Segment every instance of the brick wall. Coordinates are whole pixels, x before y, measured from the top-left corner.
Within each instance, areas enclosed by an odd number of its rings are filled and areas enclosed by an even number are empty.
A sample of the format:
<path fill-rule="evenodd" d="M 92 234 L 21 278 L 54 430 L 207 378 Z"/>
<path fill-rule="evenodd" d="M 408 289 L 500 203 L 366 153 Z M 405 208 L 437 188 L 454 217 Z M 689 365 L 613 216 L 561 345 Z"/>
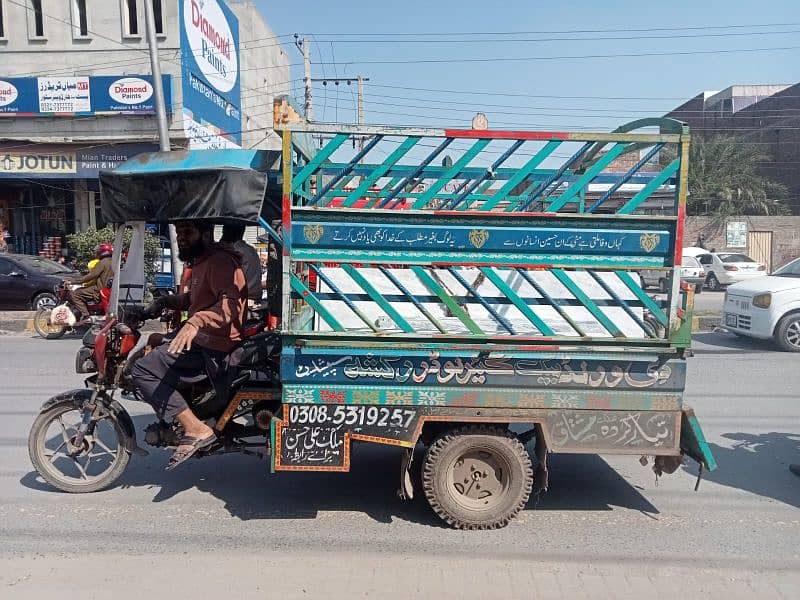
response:
<path fill-rule="evenodd" d="M 751 248 L 728 248 L 726 234 L 728 222 L 742 222 L 747 223 L 747 232 L 772 231 L 771 268 L 775 269 L 800 255 L 800 216 L 744 216 L 721 220 L 713 217 L 691 216 L 687 218 L 684 239 L 684 246 L 695 246 L 698 240 L 698 236 L 702 235 L 705 247 L 709 250 L 713 248 L 719 251 L 730 251 L 749 252 Z"/>

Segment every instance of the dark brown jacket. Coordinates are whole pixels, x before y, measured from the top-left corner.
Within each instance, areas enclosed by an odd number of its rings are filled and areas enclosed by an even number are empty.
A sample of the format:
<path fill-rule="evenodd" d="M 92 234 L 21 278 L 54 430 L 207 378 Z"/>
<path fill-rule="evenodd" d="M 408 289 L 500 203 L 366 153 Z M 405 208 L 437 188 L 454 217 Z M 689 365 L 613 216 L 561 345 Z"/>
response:
<path fill-rule="evenodd" d="M 189 293 L 167 296 L 166 307 L 178 310 L 188 310 L 190 318 L 186 321 L 199 329 L 194 341 L 197 345 L 208 349 L 229 352 L 241 338 L 241 331 L 246 309 L 247 289 L 245 278 L 238 254 L 220 245 L 214 245 L 203 255 L 195 260 L 192 266 Z"/>
<path fill-rule="evenodd" d="M 114 273 L 112 267 L 112 259 L 109 257 L 104 257 L 86 274 L 78 279 L 73 280 L 73 283 L 82 285 L 87 288 L 96 290 L 98 292 L 107 286 L 109 281 L 113 278 Z"/>

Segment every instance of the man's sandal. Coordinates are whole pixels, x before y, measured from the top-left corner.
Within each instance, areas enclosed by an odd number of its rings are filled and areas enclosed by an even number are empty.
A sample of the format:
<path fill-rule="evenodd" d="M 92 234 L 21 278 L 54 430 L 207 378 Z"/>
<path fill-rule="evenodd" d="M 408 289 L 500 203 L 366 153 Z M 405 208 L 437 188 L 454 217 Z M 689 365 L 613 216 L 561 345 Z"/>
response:
<path fill-rule="evenodd" d="M 214 443 L 217 439 L 215 434 L 211 433 L 208 437 L 198 438 L 191 436 L 185 436 L 179 439 L 178 447 L 172 455 L 166 468 L 167 471 L 173 469 L 193 456 L 197 451 L 208 447 Z"/>

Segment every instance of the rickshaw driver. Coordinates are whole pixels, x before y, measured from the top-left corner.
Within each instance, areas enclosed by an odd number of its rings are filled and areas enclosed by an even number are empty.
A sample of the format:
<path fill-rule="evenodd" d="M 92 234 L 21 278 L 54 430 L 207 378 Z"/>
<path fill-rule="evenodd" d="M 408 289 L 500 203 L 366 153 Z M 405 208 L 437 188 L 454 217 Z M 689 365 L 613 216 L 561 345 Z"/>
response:
<path fill-rule="evenodd" d="M 172 469 L 215 441 L 216 437 L 212 429 L 196 417 L 177 388 L 182 380 L 192 379 L 206 372 L 206 365 L 210 366 L 212 371 L 220 369 L 226 356 L 241 339 L 241 330 L 246 308 L 247 287 L 239 256 L 230 248 L 213 242 L 213 223 L 201 219 L 176 223 L 177 240 L 180 260 L 192 262 L 191 284 L 188 292 L 159 298 L 144 310 L 149 318 L 157 317 L 163 309 L 188 310 L 189 318 L 177 332 L 164 338 L 164 342 L 135 364 L 131 375 L 146 400 L 153 407 L 157 415 L 168 422 L 175 418 L 182 425 L 184 433 L 166 469 Z"/>

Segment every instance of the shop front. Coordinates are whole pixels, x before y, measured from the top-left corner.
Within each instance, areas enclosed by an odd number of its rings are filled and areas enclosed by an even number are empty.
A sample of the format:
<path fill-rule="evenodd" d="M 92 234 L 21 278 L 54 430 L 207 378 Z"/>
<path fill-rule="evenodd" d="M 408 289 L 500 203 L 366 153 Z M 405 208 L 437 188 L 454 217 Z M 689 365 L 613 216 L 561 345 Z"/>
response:
<path fill-rule="evenodd" d="M 97 181 L 99 170 L 111 169 L 134 155 L 159 150 L 155 144 L 128 144 L 81 146 L 32 145 L 21 142 L 12 142 L 0 147 L 0 225 L 4 224 L 10 235 L 7 239 L 9 251 L 58 258 L 65 243 L 65 236 L 91 227 L 103 226 L 98 214 Z"/>

